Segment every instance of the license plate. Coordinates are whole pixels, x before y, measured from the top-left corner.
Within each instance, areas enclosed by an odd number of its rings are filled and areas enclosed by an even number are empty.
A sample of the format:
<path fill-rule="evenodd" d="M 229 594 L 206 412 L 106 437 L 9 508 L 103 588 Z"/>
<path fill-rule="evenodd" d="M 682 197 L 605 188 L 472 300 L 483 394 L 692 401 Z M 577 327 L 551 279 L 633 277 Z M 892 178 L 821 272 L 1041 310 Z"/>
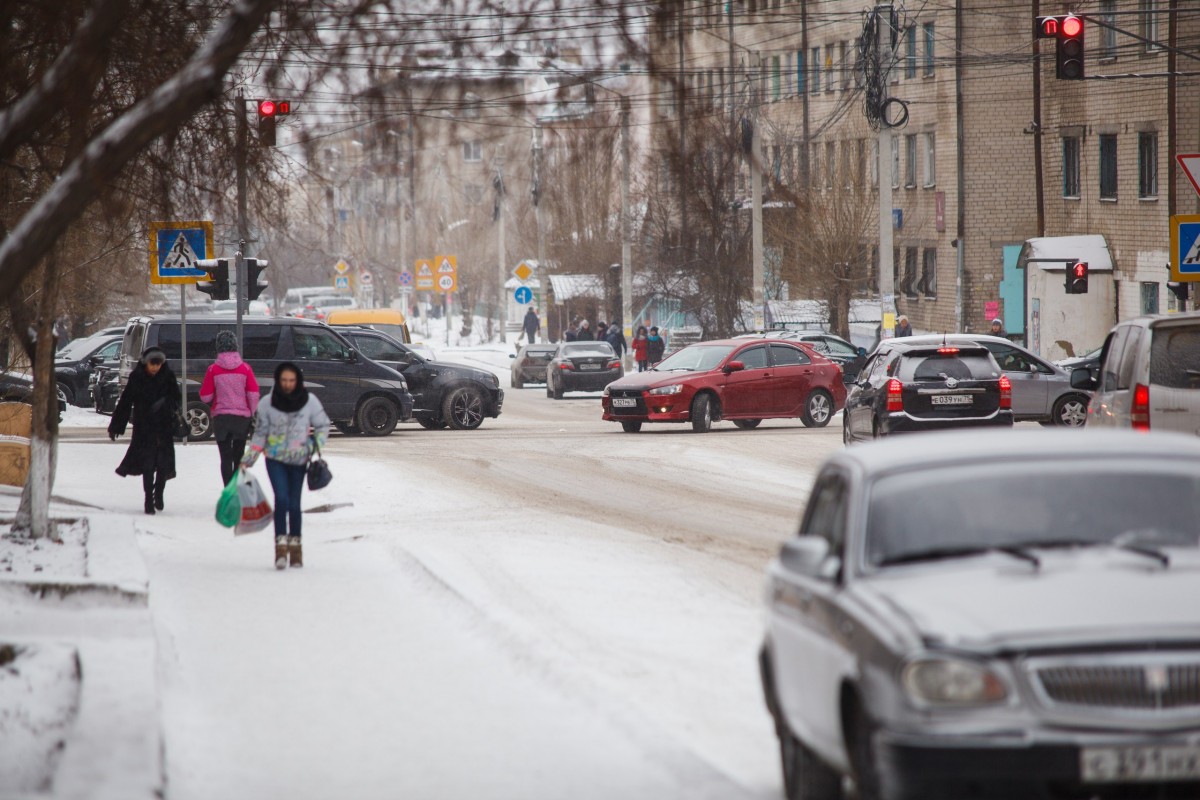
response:
<path fill-rule="evenodd" d="M 930 402 L 934 405 L 969 405 L 973 403 L 973 398 L 969 395 L 933 395 Z"/>
<path fill-rule="evenodd" d="M 611 403 L 613 407 L 636 407 L 638 401 L 634 398 L 612 398 Z"/>
<path fill-rule="evenodd" d="M 580 364 L 580 369 L 584 371 L 598 371 L 602 366 L 598 364 Z"/>
<path fill-rule="evenodd" d="M 1090 747 L 1081 748 L 1080 765 L 1082 781 L 1094 783 L 1178 781 L 1200 779 L 1200 745 L 1155 745 L 1151 746 Z"/>

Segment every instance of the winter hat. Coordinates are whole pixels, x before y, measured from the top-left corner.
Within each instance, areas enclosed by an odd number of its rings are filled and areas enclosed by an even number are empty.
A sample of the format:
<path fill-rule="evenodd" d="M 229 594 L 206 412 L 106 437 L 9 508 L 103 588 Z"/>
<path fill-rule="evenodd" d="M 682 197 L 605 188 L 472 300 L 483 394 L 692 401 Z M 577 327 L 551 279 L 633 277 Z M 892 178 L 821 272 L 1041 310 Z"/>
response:
<path fill-rule="evenodd" d="M 236 337 L 232 331 L 222 330 L 217 334 L 216 341 L 216 350 L 218 353 L 235 352 L 239 349 Z"/>
<path fill-rule="evenodd" d="M 143 351 L 141 359 L 142 363 L 152 363 L 156 362 L 163 363 L 166 361 L 166 353 L 161 349 L 153 346 Z"/>
<path fill-rule="evenodd" d="M 1003 324 L 1002 320 L 1000 318 L 996 318 L 991 321 L 991 324 L 995 325 L 998 324 L 1002 326 Z"/>

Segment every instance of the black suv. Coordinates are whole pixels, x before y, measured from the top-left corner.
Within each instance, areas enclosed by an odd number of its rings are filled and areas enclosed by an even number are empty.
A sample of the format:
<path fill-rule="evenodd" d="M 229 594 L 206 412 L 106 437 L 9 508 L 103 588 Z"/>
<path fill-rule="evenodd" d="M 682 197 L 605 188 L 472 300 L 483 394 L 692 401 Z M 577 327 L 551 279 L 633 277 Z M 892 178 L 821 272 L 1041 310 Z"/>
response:
<path fill-rule="evenodd" d="M 1011 426 L 1013 422 L 1011 384 L 988 349 L 980 345 L 959 343 L 908 343 L 902 338 L 882 342 L 864 366 L 848 394 L 843 415 L 843 439 L 847 444 L 858 440 L 879 438 L 893 433 L 974 427 Z"/>
<path fill-rule="evenodd" d="M 500 415 L 504 396 L 496 376 L 491 372 L 456 364 L 426 360 L 404 344 L 383 332 L 356 326 L 334 326 L 336 330 L 348 339 L 363 355 L 400 372 L 406 380 L 414 402 L 413 416 L 422 427 L 432 429 L 449 427 L 459 430 L 473 430 L 481 425 L 485 416 L 494 418 Z"/>
<path fill-rule="evenodd" d="M 332 422 L 340 429 L 350 429 L 385 437 L 395 429 L 397 422 L 411 417 L 413 401 L 403 377 L 392 368 L 363 357 L 341 335 L 322 323 L 294 318 L 251 317 L 243 320 L 243 357 L 253 370 L 263 395 L 272 391 L 275 367 L 282 361 L 294 361 L 304 372 L 306 386 L 319 398 Z M 212 434 L 209 407 L 199 400 L 199 386 L 208 367 L 216 358 L 215 340 L 220 330 L 235 330 L 235 320 L 230 317 L 209 315 L 186 319 L 187 339 L 188 422 L 191 428 L 190 440 L 208 439 Z M 122 388 L 145 348 L 155 345 L 164 351 L 171 367 L 178 376 L 181 353 L 181 324 L 178 316 L 132 318 L 126 327 L 121 350 L 120 379 Z"/>
<path fill-rule="evenodd" d="M 55 354 L 55 372 L 58 385 L 69 404 L 82 407 L 90 406 L 92 402 L 89 386 L 90 378 L 97 366 L 103 362 L 115 360 L 119 354 L 123 328 L 107 329 L 89 337 L 72 340 Z"/>

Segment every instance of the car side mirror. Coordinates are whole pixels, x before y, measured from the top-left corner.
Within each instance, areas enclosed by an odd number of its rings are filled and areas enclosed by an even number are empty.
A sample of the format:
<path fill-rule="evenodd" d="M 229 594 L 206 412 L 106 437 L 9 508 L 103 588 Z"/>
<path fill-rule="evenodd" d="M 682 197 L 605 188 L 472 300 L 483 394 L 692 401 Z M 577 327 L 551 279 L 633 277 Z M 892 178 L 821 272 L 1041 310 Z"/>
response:
<path fill-rule="evenodd" d="M 1092 368 L 1088 367 L 1078 367 L 1071 370 L 1070 383 L 1072 388 L 1090 391 L 1095 391 L 1098 387 L 1098 379 Z"/>
<path fill-rule="evenodd" d="M 90 355 L 87 362 L 93 366 L 99 365 L 103 360 L 101 356 L 97 355 Z"/>
<path fill-rule="evenodd" d="M 356 364 L 360 362 L 361 358 L 358 352 L 353 349 L 349 349 L 347 356 L 347 361 L 352 364 Z"/>
<path fill-rule="evenodd" d="M 804 535 L 786 540 L 780 552 L 780 563 L 789 570 L 809 577 L 820 578 L 833 577 L 826 574 L 829 570 L 828 562 L 838 560 L 830 557 L 829 541 L 820 536 Z"/>
<path fill-rule="evenodd" d="M 725 374 L 729 374 L 733 372 L 745 370 L 745 366 L 744 362 L 735 360 L 727 363 L 723 370 Z"/>

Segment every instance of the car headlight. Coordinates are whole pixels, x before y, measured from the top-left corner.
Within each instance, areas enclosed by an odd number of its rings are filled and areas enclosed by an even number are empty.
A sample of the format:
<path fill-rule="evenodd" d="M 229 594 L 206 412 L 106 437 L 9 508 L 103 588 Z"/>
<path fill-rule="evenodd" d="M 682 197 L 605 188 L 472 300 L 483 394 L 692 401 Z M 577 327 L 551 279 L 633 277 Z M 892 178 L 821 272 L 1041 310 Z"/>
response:
<path fill-rule="evenodd" d="M 951 657 L 927 657 L 909 662 L 902 671 L 902 685 L 908 696 L 919 703 L 940 706 L 957 706 L 990 704 L 1002 702 L 1008 698 L 1008 689 L 1003 679 L 993 671 L 982 664 L 964 659 Z"/>
<path fill-rule="evenodd" d="M 649 394 L 654 395 L 671 395 L 681 393 L 684 387 L 680 384 L 676 384 L 668 386 L 656 388 L 649 391 Z"/>

